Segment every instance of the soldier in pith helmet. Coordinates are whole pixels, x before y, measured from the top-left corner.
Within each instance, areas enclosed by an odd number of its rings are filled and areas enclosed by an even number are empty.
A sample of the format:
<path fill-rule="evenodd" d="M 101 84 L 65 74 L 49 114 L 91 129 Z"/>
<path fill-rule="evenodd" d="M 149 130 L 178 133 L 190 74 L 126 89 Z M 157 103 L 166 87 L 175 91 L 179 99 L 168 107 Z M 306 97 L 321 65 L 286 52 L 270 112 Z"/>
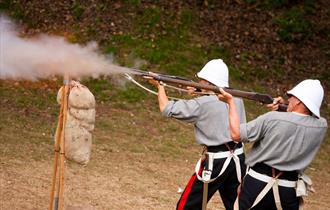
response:
<path fill-rule="evenodd" d="M 246 164 L 249 169 L 242 183 L 242 189 L 239 198 L 235 204 L 235 209 L 244 210 L 250 209 L 257 210 L 274 210 L 278 209 L 289 210 L 298 210 L 301 202 L 301 196 L 306 195 L 306 189 L 310 188 L 311 180 L 304 173 L 304 172 L 315 156 L 325 136 L 327 128 L 327 121 L 320 116 L 320 108 L 324 94 L 320 81 L 308 79 L 303 81 L 286 93 L 289 95 L 287 112 L 282 112 L 272 111 L 262 115 L 255 119 L 247 123 L 240 124 L 236 105 L 231 95 L 222 90 L 218 97 L 229 105 L 229 114 L 230 130 L 232 139 L 238 142 L 253 143 L 251 150 L 247 155 Z M 283 102 L 283 98 L 275 98 L 274 103 L 268 106 L 274 110 L 278 109 L 278 102 Z"/>
<path fill-rule="evenodd" d="M 233 205 L 237 194 L 237 188 L 241 180 L 242 175 L 245 171 L 243 147 L 241 143 L 237 143 L 233 142 L 230 136 L 228 120 L 228 109 L 226 104 L 218 100 L 217 96 L 212 92 L 202 91 L 204 95 L 188 100 L 169 101 L 164 88 L 159 82 L 153 80 L 150 82 L 158 88 L 158 98 L 160 110 L 164 116 L 177 119 L 186 122 L 194 124 L 196 142 L 205 148 L 204 157 L 197 162 L 195 172 L 191 177 L 182 194 L 180 199 L 177 204 L 177 210 L 196 210 L 205 208 L 207 201 L 218 191 L 227 210 L 233 209 Z M 197 74 L 200 84 L 215 85 L 219 87 L 229 87 L 228 78 L 228 69 L 226 64 L 220 59 L 215 59 L 208 62 Z M 234 98 L 239 114 L 240 122 L 246 122 L 244 105 L 242 99 Z"/>

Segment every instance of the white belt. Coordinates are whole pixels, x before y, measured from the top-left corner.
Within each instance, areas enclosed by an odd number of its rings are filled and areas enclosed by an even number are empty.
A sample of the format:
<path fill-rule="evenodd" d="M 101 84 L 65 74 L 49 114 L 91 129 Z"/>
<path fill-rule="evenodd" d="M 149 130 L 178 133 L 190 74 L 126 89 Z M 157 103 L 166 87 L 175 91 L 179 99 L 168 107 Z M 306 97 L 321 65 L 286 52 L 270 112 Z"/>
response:
<path fill-rule="evenodd" d="M 282 210 L 278 186 L 286 187 L 291 188 L 295 188 L 297 185 L 297 181 L 292 181 L 275 178 L 257 172 L 250 168 L 247 174 L 248 174 L 252 177 L 263 182 L 267 183 L 266 185 L 258 195 L 255 200 L 251 207 L 248 209 L 251 209 L 258 204 L 271 189 L 273 190 L 273 194 L 277 210 Z M 238 206 L 239 200 L 237 196 L 235 203 L 234 204 L 234 210 L 238 210 L 239 208 L 239 204 Z M 299 210 L 303 210 L 303 204 L 301 201 L 299 205 Z M 302 202 L 302 197 L 301 200 Z"/>
<path fill-rule="evenodd" d="M 215 154 L 213 155 L 214 159 L 218 159 L 230 157 L 232 153 L 231 151 L 226 151 L 224 152 L 220 152 L 214 153 L 208 152 L 208 154 Z M 241 148 L 239 148 L 235 150 L 234 150 L 233 154 L 238 155 L 243 154 L 244 151 L 242 146 Z"/>
<path fill-rule="evenodd" d="M 199 173 L 200 168 L 202 159 L 200 158 L 196 165 L 195 170 L 196 175 L 199 180 L 205 183 L 209 183 L 215 180 L 224 173 L 224 172 L 228 166 L 232 158 L 233 159 L 234 159 L 238 181 L 241 182 L 241 174 L 240 161 L 238 157 L 238 155 L 243 154 L 244 150 L 243 151 L 243 147 L 236 149 L 232 152 L 231 151 L 219 152 L 215 153 L 207 152 L 207 153 L 209 156 L 209 167 L 212 171 L 213 165 L 213 159 L 219 159 L 226 158 L 226 159 L 220 172 L 215 178 L 211 179 L 209 178 L 205 179 L 205 178 L 200 176 Z"/>
<path fill-rule="evenodd" d="M 273 194 L 277 210 L 282 210 L 278 186 L 280 186 L 292 188 L 296 187 L 296 181 L 291 181 L 275 178 L 262 174 L 261 174 L 257 172 L 252 169 L 249 169 L 248 173 L 250 176 L 255 178 L 268 184 L 266 184 L 266 185 L 256 198 L 256 199 L 250 209 L 252 208 L 260 202 L 264 197 L 271 189 L 273 190 Z"/>
<path fill-rule="evenodd" d="M 273 178 L 269 176 L 259 173 L 250 168 L 248 172 L 248 173 L 250 176 L 255 178 L 266 183 L 269 183 Z M 296 187 L 297 182 L 296 181 L 292 181 L 281 179 L 277 179 L 278 183 L 279 186 L 292 188 Z"/>

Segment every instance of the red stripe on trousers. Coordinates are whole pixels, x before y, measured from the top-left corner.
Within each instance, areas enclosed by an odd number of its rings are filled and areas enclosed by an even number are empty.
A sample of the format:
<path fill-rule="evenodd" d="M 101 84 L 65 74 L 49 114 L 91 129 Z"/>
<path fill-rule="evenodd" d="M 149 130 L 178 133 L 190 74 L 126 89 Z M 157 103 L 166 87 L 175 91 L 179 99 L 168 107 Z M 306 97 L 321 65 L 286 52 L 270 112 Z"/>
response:
<path fill-rule="evenodd" d="M 186 203 L 191 190 L 194 182 L 195 182 L 196 178 L 197 178 L 196 174 L 194 174 L 189 181 L 183 194 L 179 204 L 178 206 L 178 210 L 184 210 L 184 207 Z M 201 173 L 202 169 L 202 162 L 199 170 L 199 174 Z"/>

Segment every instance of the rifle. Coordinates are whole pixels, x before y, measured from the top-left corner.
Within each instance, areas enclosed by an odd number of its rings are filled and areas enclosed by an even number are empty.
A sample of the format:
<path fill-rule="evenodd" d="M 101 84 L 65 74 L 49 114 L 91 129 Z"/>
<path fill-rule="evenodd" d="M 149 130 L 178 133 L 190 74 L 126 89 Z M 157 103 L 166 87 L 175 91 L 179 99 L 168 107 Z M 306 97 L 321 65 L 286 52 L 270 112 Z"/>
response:
<path fill-rule="evenodd" d="M 130 73 L 138 76 L 152 78 L 152 79 L 166 83 L 188 87 L 193 87 L 197 89 L 197 90 L 201 90 L 202 89 L 211 91 L 215 93 L 220 93 L 219 87 L 214 85 L 207 85 L 198 83 L 183 77 L 176 76 L 163 74 L 154 73 L 138 70 L 133 69 Z M 238 97 L 251 100 L 260 102 L 264 104 L 269 104 L 273 103 L 274 98 L 267 94 L 263 94 L 261 93 L 238 90 L 230 88 L 223 87 L 222 89 L 227 92 L 236 97 Z M 281 111 L 285 112 L 287 109 L 287 105 L 285 104 L 279 104 L 279 107 L 277 111 Z"/>

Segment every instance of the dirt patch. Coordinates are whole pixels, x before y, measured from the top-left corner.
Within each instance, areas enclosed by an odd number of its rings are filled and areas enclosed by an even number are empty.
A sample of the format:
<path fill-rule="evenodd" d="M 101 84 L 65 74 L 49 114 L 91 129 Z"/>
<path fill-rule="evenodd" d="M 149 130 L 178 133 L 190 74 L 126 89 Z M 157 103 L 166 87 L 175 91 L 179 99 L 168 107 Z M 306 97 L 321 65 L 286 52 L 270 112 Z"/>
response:
<path fill-rule="evenodd" d="M 84 167 L 69 163 L 66 165 L 65 184 L 65 204 L 68 210 L 74 207 L 81 207 L 100 210 L 111 209 L 152 209 L 163 210 L 174 209 L 177 201 L 180 195 L 177 192 L 178 186 L 183 187 L 192 172 L 193 163 L 187 163 L 181 160 L 161 160 L 157 156 L 152 158 L 146 155 L 131 155 L 123 153 L 119 153 L 114 155 L 105 155 L 108 156 L 98 160 L 92 160 L 88 166 Z M 25 161 L 11 161 L 1 162 L 1 209 L 44 209 L 48 206 L 49 198 L 49 191 L 52 161 L 35 161 L 26 159 Z M 330 174 L 323 171 L 318 171 L 322 176 L 313 175 L 315 186 L 317 193 L 310 196 L 306 201 L 306 209 L 324 210 L 330 207 L 327 196 L 329 193 L 329 175 L 323 176 L 323 174 Z M 216 194 L 211 201 L 208 209 L 224 209 L 218 196 Z"/>
<path fill-rule="evenodd" d="M 118 110 L 103 107 L 106 111 L 97 117 L 97 128 L 94 134 L 94 141 L 92 159 L 86 167 L 70 162 L 66 162 L 65 181 L 65 205 L 68 209 L 119 210 L 126 209 L 147 210 L 162 210 L 175 209 L 176 203 L 180 196 L 177 192 L 179 186 L 183 188 L 193 172 L 195 162 L 199 155 L 200 149 L 194 142 L 191 127 L 172 121 L 162 122 L 157 114 L 146 115 L 147 112 Z M 1 128 L 0 151 L 1 156 L 0 164 L 1 168 L 0 175 L 0 209 L 24 209 L 29 210 L 44 209 L 48 208 L 53 158 L 53 139 L 51 135 L 40 135 L 38 129 L 21 132 L 18 136 L 14 135 L 10 123 Z M 308 173 L 312 176 L 317 192 L 306 199 L 306 209 L 324 210 L 330 207 L 328 200 L 330 181 L 329 160 L 319 155 L 312 167 Z M 158 122 L 160 127 L 169 124 L 186 135 L 188 143 L 169 144 L 174 138 L 175 132 L 166 127 L 167 132 L 162 133 L 156 127 L 152 135 L 145 132 L 145 136 L 135 130 L 132 123 L 126 115 L 139 126 L 143 123 L 147 127 L 155 127 L 153 119 Z M 211 201 L 207 209 L 224 209 L 217 193 Z M 328 148 L 324 147 L 319 154 L 324 154 Z M 186 141 L 180 137 L 175 141 Z M 30 126 L 34 128 L 34 123 L 30 122 Z M 5 132 L 12 135 L 3 135 Z M 141 115 L 146 117 L 141 120 Z"/>

